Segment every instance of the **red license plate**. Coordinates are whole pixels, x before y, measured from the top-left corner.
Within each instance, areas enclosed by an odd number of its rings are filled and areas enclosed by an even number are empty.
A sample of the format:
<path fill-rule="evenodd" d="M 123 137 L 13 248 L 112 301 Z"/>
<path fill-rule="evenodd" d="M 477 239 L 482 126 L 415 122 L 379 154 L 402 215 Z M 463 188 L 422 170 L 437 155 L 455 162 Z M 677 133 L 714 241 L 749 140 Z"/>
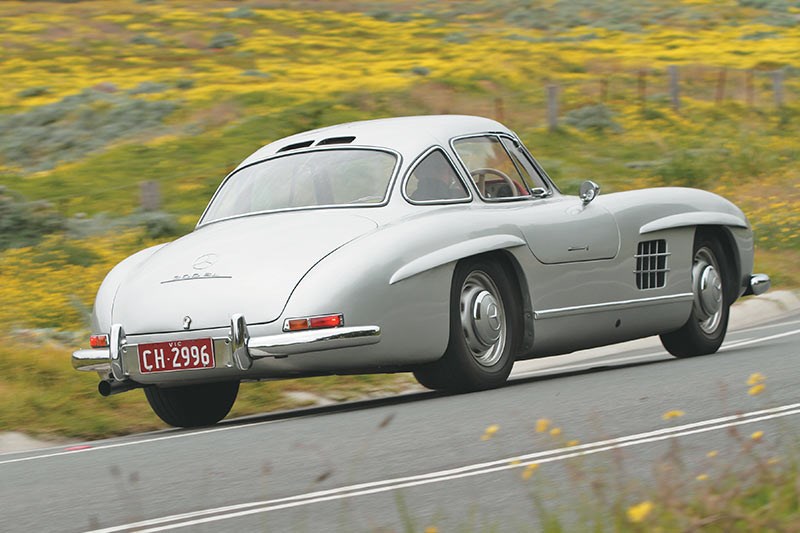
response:
<path fill-rule="evenodd" d="M 213 368 L 215 367 L 214 351 L 212 339 L 200 339 L 142 344 L 138 345 L 138 354 L 140 373 L 146 373 Z"/>

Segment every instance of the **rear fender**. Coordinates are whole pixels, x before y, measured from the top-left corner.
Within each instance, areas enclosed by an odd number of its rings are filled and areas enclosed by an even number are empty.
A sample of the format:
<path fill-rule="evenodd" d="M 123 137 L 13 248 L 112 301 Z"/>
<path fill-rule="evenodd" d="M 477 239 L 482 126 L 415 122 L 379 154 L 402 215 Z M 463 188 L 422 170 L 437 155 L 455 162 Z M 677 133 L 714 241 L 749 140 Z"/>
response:
<path fill-rule="evenodd" d="M 492 235 L 480 237 L 450 245 L 419 257 L 403 265 L 392 274 L 389 281 L 391 285 L 421 273 L 464 258 L 485 253 L 526 245 L 525 240 L 517 235 Z"/>

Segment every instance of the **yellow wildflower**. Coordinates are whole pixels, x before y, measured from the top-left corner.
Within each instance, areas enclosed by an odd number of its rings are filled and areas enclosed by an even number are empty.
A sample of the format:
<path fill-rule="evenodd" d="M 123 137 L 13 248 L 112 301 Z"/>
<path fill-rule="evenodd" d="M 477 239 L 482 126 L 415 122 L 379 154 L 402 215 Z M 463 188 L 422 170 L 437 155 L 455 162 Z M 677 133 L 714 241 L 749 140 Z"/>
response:
<path fill-rule="evenodd" d="M 485 441 L 491 439 L 494 435 L 499 429 L 499 425 L 494 424 L 487 427 L 483 435 L 481 436 L 481 440 Z"/>
<path fill-rule="evenodd" d="M 773 458 L 768 459 L 767 463 L 770 465 L 775 465 L 779 463 L 780 462 L 780 458 L 776 457 L 771 457 Z"/>
<path fill-rule="evenodd" d="M 747 381 L 747 385 L 752 386 L 759 384 L 764 382 L 766 378 L 763 374 L 757 372 L 750 375 Z"/>
<path fill-rule="evenodd" d="M 543 433 L 547 431 L 549 427 L 551 422 L 549 419 L 543 418 L 542 419 L 538 419 L 536 423 L 536 432 L 541 433 Z"/>
<path fill-rule="evenodd" d="M 627 518 L 632 523 L 640 523 L 644 521 L 651 512 L 654 506 L 652 502 L 648 501 L 644 501 L 640 503 L 632 506 L 627 509 Z"/>
<path fill-rule="evenodd" d="M 540 466 L 536 463 L 532 463 L 528 465 L 527 465 L 523 471 L 521 475 L 524 481 L 525 480 L 529 480 L 532 476 L 536 469 Z"/>
<path fill-rule="evenodd" d="M 554 436 L 559 436 L 561 433 L 561 429 L 557 427 L 550 429 L 550 435 L 556 437 Z"/>
<path fill-rule="evenodd" d="M 717 456 L 719 451 L 713 450 L 711 451 L 710 451 L 706 454 L 708 458 L 713 458 Z"/>
<path fill-rule="evenodd" d="M 755 441 L 759 441 L 763 438 L 764 434 L 764 432 L 759 430 L 760 431 L 756 431 L 751 434 L 751 439 Z"/>
<path fill-rule="evenodd" d="M 758 394 L 762 393 L 765 388 L 765 386 L 763 383 L 759 383 L 750 387 L 749 391 L 748 389 L 748 394 L 752 396 L 758 395 Z"/>
<path fill-rule="evenodd" d="M 706 474 L 701 474 L 696 477 L 697 482 L 698 481 L 704 481 L 708 480 L 708 475 Z"/>
<path fill-rule="evenodd" d="M 568 447 L 573 447 L 578 445 L 579 444 L 579 440 L 575 439 L 567 442 L 566 445 Z"/>
<path fill-rule="evenodd" d="M 684 416 L 685 412 L 680 410 L 672 410 L 663 414 L 662 417 L 663 420 L 668 420 L 679 417 Z"/>
<path fill-rule="evenodd" d="M 424 533 L 438 533 L 439 529 L 435 526 L 429 526 L 425 528 Z"/>

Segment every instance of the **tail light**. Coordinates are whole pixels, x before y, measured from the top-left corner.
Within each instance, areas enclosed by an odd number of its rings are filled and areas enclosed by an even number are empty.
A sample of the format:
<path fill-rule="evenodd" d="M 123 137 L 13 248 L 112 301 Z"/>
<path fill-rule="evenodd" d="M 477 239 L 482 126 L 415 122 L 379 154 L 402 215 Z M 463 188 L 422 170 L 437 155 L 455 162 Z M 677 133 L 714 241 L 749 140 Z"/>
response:
<path fill-rule="evenodd" d="M 90 335 L 90 344 L 91 348 L 104 348 L 109 346 L 109 337 L 106 333 L 101 335 Z"/>
<path fill-rule="evenodd" d="M 284 322 L 283 331 L 299 331 L 313 329 L 317 329 L 339 327 L 344 325 L 343 314 L 335 314 L 333 315 L 327 315 L 292 319 L 288 319 Z"/>

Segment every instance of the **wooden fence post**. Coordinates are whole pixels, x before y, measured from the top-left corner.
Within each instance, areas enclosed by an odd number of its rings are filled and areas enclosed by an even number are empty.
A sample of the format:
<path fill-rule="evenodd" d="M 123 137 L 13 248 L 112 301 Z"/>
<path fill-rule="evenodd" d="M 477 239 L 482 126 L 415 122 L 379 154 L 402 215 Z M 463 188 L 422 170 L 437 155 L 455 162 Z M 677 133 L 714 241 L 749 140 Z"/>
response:
<path fill-rule="evenodd" d="M 727 69 L 723 67 L 719 72 L 717 81 L 715 98 L 715 102 L 718 104 L 723 102 L 725 97 L 725 89 L 727 73 Z"/>
<path fill-rule="evenodd" d="M 669 87 L 672 105 L 673 109 L 676 113 L 680 112 L 681 102 L 680 104 L 679 83 L 679 77 L 678 68 L 675 64 L 668 67 L 669 79 Z"/>
<path fill-rule="evenodd" d="M 647 86 L 646 76 L 646 72 L 643 68 L 638 73 L 638 92 L 640 104 L 643 112 L 646 108 Z"/>
<path fill-rule="evenodd" d="M 500 97 L 496 97 L 494 101 L 495 113 L 495 119 L 499 122 L 503 123 L 505 121 L 504 116 L 504 100 Z"/>
<path fill-rule="evenodd" d="M 550 131 L 555 131 L 558 127 L 558 86 L 553 84 L 547 85 L 547 101 L 548 123 L 548 127 Z"/>
<path fill-rule="evenodd" d="M 143 211 L 157 211 L 160 207 L 160 192 L 159 183 L 155 181 L 144 181 L 140 183 L 140 203 Z"/>
<path fill-rule="evenodd" d="M 776 107 L 781 108 L 784 104 L 784 92 L 783 87 L 784 75 L 784 71 L 782 69 L 772 72 L 773 81 L 774 98 Z"/>

